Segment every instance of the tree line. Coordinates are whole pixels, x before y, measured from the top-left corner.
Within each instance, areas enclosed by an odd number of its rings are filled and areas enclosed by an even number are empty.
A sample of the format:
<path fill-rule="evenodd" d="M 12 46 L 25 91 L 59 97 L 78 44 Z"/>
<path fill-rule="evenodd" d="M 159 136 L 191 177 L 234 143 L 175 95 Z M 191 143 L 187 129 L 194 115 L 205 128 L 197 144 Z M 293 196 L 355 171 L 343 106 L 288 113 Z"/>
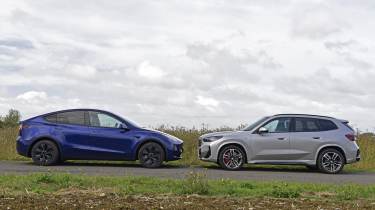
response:
<path fill-rule="evenodd" d="M 21 115 L 19 111 L 14 109 L 10 109 L 6 115 L 5 116 L 1 116 L 0 114 L 0 128 L 9 127 L 13 127 L 18 125 L 21 118 Z"/>

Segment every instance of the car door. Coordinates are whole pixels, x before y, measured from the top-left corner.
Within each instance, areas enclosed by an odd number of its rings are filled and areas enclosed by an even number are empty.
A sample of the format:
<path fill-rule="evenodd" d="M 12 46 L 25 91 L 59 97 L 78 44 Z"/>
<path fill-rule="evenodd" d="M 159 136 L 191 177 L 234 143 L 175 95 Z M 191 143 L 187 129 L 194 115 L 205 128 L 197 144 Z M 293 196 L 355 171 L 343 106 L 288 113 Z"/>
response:
<path fill-rule="evenodd" d="M 87 157 L 87 142 L 91 135 L 87 122 L 85 118 L 85 111 L 65 111 L 67 112 L 62 112 L 49 116 L 47 120 L 51 122 L 52 118 L 55 123 L 53 127 L 54 134 L 60 136 L 60 139 L 62 139 L 62 154 L 63 158 L 68 159 L 83 159 Z"/>
<path fill-rule="evenodd" d="M 324 140 L 324 136 L 322 136 L 322 132 L 320 130 L 319 123 L 319 119 L 315 118 L 301 117 L 295 117 L 292 121 L 292 130 L 290 138 L 290 142 L 292 151 L 294 155 L 294 159 L 299 161 L 310 160 L 315 160 L 315 152 L 319 146 Z"/>
<path fill-rule="evenodd" d="M 88 115 L 90 126 L 90 130 L 91 134 L 89 140 L 90 147 L 92 148 L 93 154 L 92 159 L 115 160 L 119 160 L 128 159 L 130 154 L 130 149 L 133 142 L 134 137 L 130 135 L 131 131 L 124 129 L 119 126 L 124 123 L 119 119 L 112 115 L 103 112 L 93 111 L 88 111 Z"/>
<path fill-rule="evenodd" d="M 253 153 L 252 160 L 263 162 L 261 161 L 270 162 L 278 162 L 290 159 L 290 142 L 289 144 L 290 136 L 289 132 L 290 128 L 291 117 L 279 117 L 278 118 L 274 118 L 264 123 L 260 128 L 266 128 L 267 132 L 263 133 L 259 133 L 259 129 L 252 134 L 251 141 L 251 149 Z"/>

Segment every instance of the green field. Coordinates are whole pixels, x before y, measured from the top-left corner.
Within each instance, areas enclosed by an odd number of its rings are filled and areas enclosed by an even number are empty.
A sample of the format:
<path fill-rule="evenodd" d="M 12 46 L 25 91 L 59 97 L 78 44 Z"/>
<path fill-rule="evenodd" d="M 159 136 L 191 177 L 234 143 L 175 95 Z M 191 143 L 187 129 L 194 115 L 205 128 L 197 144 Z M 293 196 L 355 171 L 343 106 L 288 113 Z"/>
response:
<path fill-rule="evenodd" d="M 200 161 L 197 157 L 197 151 L 198 137 L 202 134 L 213 131 L 191 129 L 177 128 L 171 129 L 163 129 L 162 131 L 166 132 L 179 138 L 184 141 L 184 149 L 183 158 L 180 160 L 168 163 L 168 164 L 190 166 L 202 165 L 209 166 L 215 164 L 209 163 L 204 163 Z M 353 170 L 375 170 L 375 138 L 368 134 L 364 134 L 359 136 L 357 143 L 359 144 L 361 151 L 361 155 L 362 159 L 360 162 L 346 166 L 346 169 Z M 15 142 L 18 132 L 16 127 L 12 127 L 10 128 L 4 128 L 0 129 L 0 160 L 30 160 L 28 159 L 17 155 L 15 147 Z M 257 168 L 262 167 L 291 168 L 300 168 L 300 166 L 261 166 L 248 166 Z"/>
<path fill-rule="evenodd" d="M 149 177 L 140 177 L 126 176 L 122 177 L 106 176 L 95 176 L 49 173 L 39 173 L 28 175 L 6 175 L 0 176 L 0 195 L 16 195 L 29 193 L 42 194 L 47 194 L 63 190 L 72 189 L 84 190 L 103 189 L 122 195 L 149 194 L 160 194 L 189 195 L 194 194 L 212 196 L 255 197 L 292 198 L 306 197 L 307 198 L 318 198 L 322 196 L 337 200 L 351 200 L 362 199 L 375 200 L 375 184 L 371 185 L 367 185 L 345 184 L 341 185 L 329 184 L 314 184 L 273 181 L 269 182 L 247 181 L 229 180 L 231 179 L 212 180 L 206 179 L 205 174 L 192 172 L 184 179 L 165 179 Z"/>
<path fill-rule="evenodd" d="M 74 207 L 74 209 L 323 209 L 375 209 L 375 185 L 364 185 L 346 184 L 342 185 L 297 183 L 276 181 L 272 182 L 240 181 L 224 179 L 220 180 L 207 180 L 205 174 L 192 172 L 184 179 L 166 179 L 147 177 L 135 177 L 131 176 L 117 177 L 77 175 L 68 174 L 44 173 L 25 175 L 6 175 L 0 176 L 0 209 L 70 209 Z"/>

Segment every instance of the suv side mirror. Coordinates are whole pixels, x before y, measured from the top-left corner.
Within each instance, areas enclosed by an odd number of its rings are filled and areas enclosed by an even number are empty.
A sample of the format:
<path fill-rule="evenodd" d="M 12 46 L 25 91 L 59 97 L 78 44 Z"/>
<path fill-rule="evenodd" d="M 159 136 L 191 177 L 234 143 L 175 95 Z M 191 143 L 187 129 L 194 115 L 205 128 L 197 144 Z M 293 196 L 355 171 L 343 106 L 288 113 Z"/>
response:
<path fill-rule="evenodd" d="M 258 133 L 261 134 L 268 133 L 269 132 L 267 128 L 263 127 L 261 127 L 260 129 L 259 127 Z"/>

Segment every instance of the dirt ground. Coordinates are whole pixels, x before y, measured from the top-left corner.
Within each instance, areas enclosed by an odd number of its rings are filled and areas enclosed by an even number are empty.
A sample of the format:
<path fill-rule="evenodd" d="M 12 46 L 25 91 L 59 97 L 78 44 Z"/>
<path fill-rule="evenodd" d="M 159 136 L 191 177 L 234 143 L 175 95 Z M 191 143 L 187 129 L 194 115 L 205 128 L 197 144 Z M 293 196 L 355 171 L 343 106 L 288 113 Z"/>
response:
<path fill-rule="evenodd" d="M 331 201 L 322 199 L 306 199 L 302 198 L 296 199 L 253 198 L 212 197 L 194 195 L 186 196 L 165 195 L 121 196 L 114 193 L 108 193 L 100 191 L 95 193 L 75 192 L 57 192 L 52 195 L 38 195 L 34 194 L 13 196 L 0 196 L 0 209 L 164 209 L 197 209 L 201 210 L 208 209 L 234 209 L 238 210 L 273 209 L 326 209 L 375 209 L 375 203 L 362 200 L 346 202 Z"/>

